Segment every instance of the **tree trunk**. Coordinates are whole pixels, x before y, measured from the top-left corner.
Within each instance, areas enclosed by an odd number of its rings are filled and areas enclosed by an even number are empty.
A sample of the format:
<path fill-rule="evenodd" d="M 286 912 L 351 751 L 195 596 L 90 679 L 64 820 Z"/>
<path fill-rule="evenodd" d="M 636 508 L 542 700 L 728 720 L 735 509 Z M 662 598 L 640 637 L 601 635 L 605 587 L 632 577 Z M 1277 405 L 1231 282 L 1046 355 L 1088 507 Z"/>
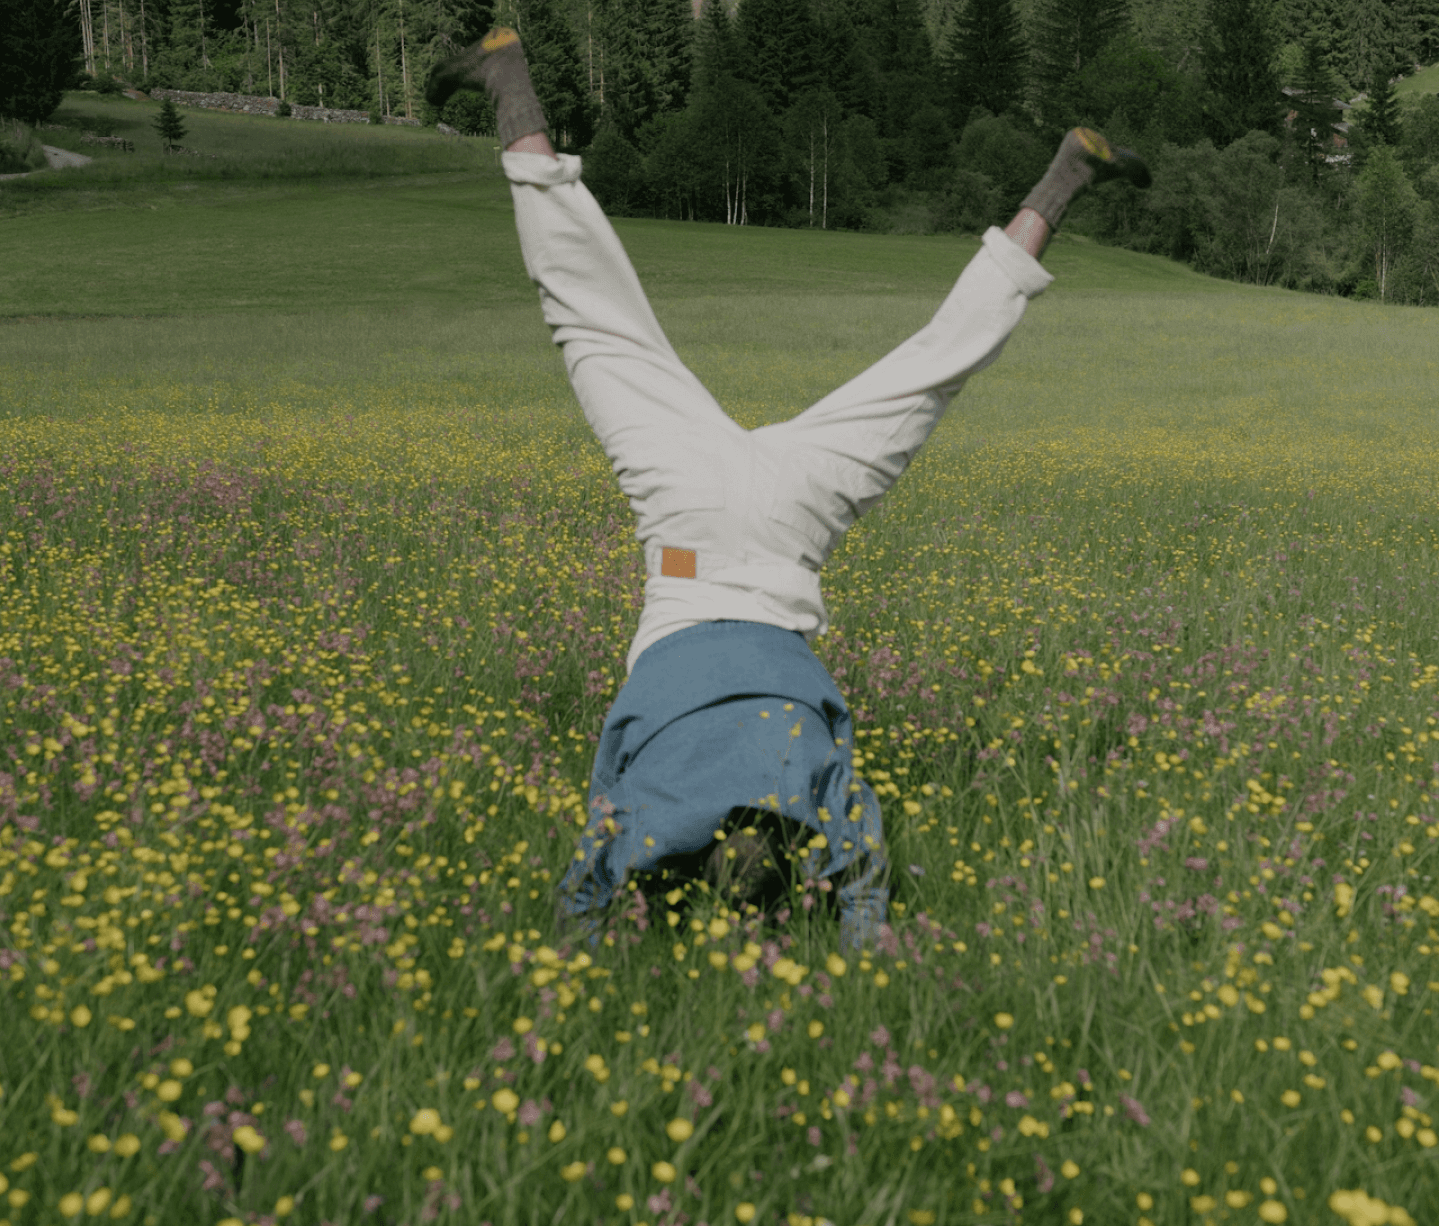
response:
<path fill-rule="evenodd" d="M 110 48 L 108 15 L 109 5 L 109 0 L 102 0 L 102 22 L 103 52 L 105 67 L 108 75 L 110 68 Z"/>
<path fill-rule="evenodd" d="M 93 16 L 91 5 L 91 0 L 80 0 L 80 7 L 82 38 L 86 72 L 93 78 L 96 73 L 94 46 Z"/>
<path fill-rule="evenodd" d="M 828 170 L 829 139 L 828 124 L 828 112 L 823 118 L 823 148 L 824 160 L 823 179 L 822 230 L 827 229 Z"/>
<path fill-rule="evenodd" d="M 144 4 L 144 0 L 140 0 L 140 29 L 142 64 L 142 74 L 148 78 L 148 47 L 146 25 L 146 16 Z"/>
<path fill-rule="evenodd" d="M 283 101 L 286 96 L 286 74 L 284 57 L 283 34 L 283 18 L 279 0 L 275 0 L 275 32 L 277 45 L 277 53 L 280 81 L 280 92 L 279 96 Z"/>
<path fill-rule="evenodd" d="M 403 98 L 406 118 L 413 118 L 410 82 L 407 60 L 404 20 L 403 0 L 399 0 L 399 29 L 401 58 Z"/>

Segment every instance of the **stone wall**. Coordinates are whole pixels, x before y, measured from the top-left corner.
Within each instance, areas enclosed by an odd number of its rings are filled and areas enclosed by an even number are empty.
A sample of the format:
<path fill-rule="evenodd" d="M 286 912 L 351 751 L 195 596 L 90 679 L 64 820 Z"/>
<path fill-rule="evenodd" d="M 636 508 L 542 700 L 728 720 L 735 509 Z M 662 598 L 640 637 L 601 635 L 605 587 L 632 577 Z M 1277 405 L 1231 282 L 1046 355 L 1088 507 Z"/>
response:
<path fill-rule="evenodd" d="M 281 100 L 277 98 L 226 93 L 207 93 L 162 89 L 152 89 L 149 96 L 156 100 L 170 99 L 180 105 L 245 114 L 275 115 Z M 326 108 L 291 104 L 290 119 L 335 123 L 369 123 L 369 113 L 364 111 Z M 390 115 L 384 119 L 385 124 L 418 127 L 421 121 Z"/>

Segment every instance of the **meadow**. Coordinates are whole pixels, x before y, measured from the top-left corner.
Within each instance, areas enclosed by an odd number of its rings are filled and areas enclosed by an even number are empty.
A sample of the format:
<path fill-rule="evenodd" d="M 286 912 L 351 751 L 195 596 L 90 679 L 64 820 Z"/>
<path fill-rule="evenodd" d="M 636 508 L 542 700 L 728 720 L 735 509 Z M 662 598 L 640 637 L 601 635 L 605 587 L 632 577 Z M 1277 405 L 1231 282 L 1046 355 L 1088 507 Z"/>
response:
<path fill-rule="evenodd" d="M 841 956 L 823 885 L 796 860 L 793 902 L 761 925 L 704 890 L 633 890 L 594 949 L 557 940 L 553 897 L 584 825 L 587 770 L 642 602 L 643 566 L 626 507 L 567 387 L 520 263 L 505 190 L 488 147 L 362 129 L 323 136 L 404 145 L 390 172 L 266 176 L 285 159 L 259 138 L 228 178 L 173 169 L 105 187 L 106 166 L 0 186 L 0 692 L 5 723 L 0 764 L 0 1222 L 245 1223 L 975 1224 L 1426 1223 L 1439 1203 L 1439 884 L 1439 515 L 1434 464 L 1439 353 L 1432 313 L 1232 286 L 1168 262 L 1060 237 L 1045 258 L 1056 275 L 996 364 L 975 378 L 893 494 L 853 530 L 825 573 L 833 630 L 815 645 L 856 713 L 855 764 L 881 795 L 893 872 L 892 933 L 864 954 Z M 786 418 L 875 359 L 925 321 L 978 243 L 972 238 L 799 233 L 629 221 L 617 226 L 679 351 L 743 425 Z M 368 147 L 332 163 L 374 167 Z"/>

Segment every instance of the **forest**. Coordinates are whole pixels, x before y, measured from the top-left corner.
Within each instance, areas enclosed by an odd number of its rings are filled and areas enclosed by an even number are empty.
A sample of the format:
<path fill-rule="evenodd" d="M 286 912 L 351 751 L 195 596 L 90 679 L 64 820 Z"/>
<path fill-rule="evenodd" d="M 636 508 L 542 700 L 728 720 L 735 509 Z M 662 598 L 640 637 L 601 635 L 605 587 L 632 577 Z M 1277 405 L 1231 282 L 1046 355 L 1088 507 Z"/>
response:
<path fill-rule="evenodd" d="M 737 0 L 200 0 L 70 0 L 89 88 L 160 87 L 267 94 L 300 104 L 367 109 L 482 134 L 493 129 L 485 98 L 461 92 L 437 115 L 423 104 L 423 83 L 432 64 L 499 22 L 519 28 L 557 144 L 586 155 L 586 179 L 610 213 L 749 224 L 919 232 L 975 231 L 1005 219 L 1046 164 L 1063 129 L 1085 122 L 1144 154 L 1156 173 L 1151 192 L 1111 184 L 1080 201 L 1066 227 L 1102 242 L 1178 258 L 1205 272 L 1241 281 L 1419 304 L 1439 303 L 1439 93 L 1395 89 L 1439 56 L 1439 0 Z M 59 0 L 16 0 L 21 7 L 55 6 Z"/>

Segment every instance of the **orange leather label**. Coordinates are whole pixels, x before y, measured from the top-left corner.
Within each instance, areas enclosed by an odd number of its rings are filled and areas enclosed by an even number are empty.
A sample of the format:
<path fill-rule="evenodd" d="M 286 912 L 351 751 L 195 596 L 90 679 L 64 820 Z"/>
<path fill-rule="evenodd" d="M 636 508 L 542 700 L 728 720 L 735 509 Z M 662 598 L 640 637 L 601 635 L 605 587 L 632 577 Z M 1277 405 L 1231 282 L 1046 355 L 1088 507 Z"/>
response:
<path fill-rule="evenodd" d="M 661 575 L 670 577 L 694 579 L 696 575 L 696 554 L 694 550 L 664 547 L 662 555 Z"/>

